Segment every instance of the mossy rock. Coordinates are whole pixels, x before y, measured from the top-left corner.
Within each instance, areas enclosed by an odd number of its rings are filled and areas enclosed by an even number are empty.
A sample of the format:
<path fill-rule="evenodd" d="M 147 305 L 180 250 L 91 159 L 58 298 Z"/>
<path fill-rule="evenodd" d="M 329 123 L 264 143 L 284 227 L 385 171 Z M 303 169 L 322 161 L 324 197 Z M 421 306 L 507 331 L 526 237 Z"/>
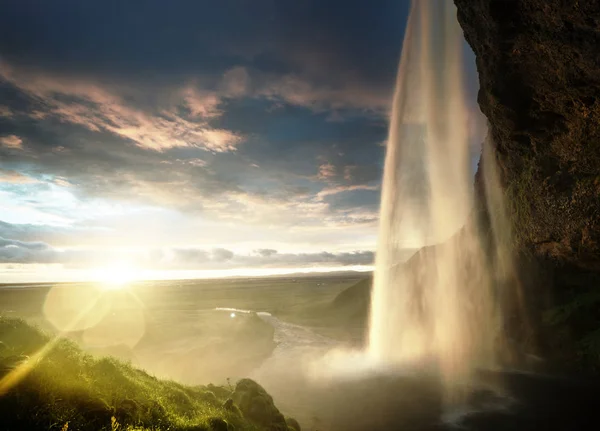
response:
<path fill-rule="evenodd" d="M 203 391 L 198 394 L 198 398 L 213 405 L 218 405 L 219 401 L 216 396 L 212 391 Z"/>
<path fill-rule="evenodd" d="M 274 404 L 272 398 L 265 390 L 262 386 L 250 379 L 242 379 L 237 384 L 234 392 L 232 396 L 233 401 L 238 405 L 243 415 L 254 422 L 267 428 L 272 431 L 287 431 L 288 427 L 284 417 Z"/>
<path fill-rule="evenodd" d="M 137 423 L 140 419 L 140 407 L 138 403 L 134 400 L 130 399 L 126 399 L 121 401 L 115 411 L 115 415 L 119 422 L 128 424 Z"/>
<path fill-rule="evenodd" d="M 228 389 L 222 386 L 218 386 L 213 384 L 208 384 L 206 387 L 207 390 L 211 392 L 219 399 L 226 399 L 230 397 L 232 393 L 231 390 Z"/>
<path fill-rule="evenodd" d="M 289 429 L 291 429 L 295 431 L 301 431 L 301 427 L 297 420 L 293 418 L 289 417 L 288 417 L 285 419 Z"/>
<path fill-rule="evenodd" d="M 231 398 L 229 398 L 223 403 L 222 407 L 226 410 L 238 416 L 242 416 L 242 414 L 239 408 L 238 407 Z"/>

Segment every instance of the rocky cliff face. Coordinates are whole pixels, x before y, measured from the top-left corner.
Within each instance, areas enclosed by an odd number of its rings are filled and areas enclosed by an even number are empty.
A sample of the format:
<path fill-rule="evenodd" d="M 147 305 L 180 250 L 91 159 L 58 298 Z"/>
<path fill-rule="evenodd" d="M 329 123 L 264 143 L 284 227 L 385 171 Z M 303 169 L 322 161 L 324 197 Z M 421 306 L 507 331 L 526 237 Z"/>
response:
<path fill-rule="evenodd" d="M 475 52 L 480 81 L 479 106 L 490 122 L 490 132 L 514 230 L 516 251 L 531 256 L 541 270 L 529 286 L 529 297 L 551 292 L 554 304 L 538 304 L 541 318 L 548 326 L 556 325 L 544 339 L 548 349 L 569 349 L 570 342 L 575 342 L 574 355 L 600 366 L 600 276 L 600 3 L 596 1 L 566 0 L 455 0 L 458 10 L 458 17 L 467 41 Z"/>

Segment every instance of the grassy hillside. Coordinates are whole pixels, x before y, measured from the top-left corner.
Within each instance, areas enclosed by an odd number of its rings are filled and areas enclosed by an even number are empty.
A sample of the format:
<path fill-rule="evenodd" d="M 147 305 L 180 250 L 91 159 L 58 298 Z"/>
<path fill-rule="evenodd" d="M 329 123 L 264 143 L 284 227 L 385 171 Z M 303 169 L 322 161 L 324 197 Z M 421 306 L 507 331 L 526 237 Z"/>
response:
<path fill-rule="evenodd" d="M 315 301 L 309 306 L 278 310 L 277 316 L 283 320 L 310 327 L 315 331 L 323 335 L 357 346 L 364 345 L 370 306 L 372 275 L 363 276 L 361 278 L 353 280 L 342 289 L 331 292 L 330 296 L 324 298 L 320 301 Z"/>
<path fill-rule="evenodd" d="M 21 319 L 0 317 L 0 426 L 0 430 L 112 430 L 229 431 L 234 430 L 286 430 L 299 428 L 293 420 L 286 421 L 264 389 L 251 380 L 243 379 L 235 386 L 185 386 L 173 381 L 160 380 L 126 363 L 109 357 L 97 358 L 83 352 L 74 342 L 64 339 L 55 339 Z M 203 366 L 200 360 L 197 367 Z"/>

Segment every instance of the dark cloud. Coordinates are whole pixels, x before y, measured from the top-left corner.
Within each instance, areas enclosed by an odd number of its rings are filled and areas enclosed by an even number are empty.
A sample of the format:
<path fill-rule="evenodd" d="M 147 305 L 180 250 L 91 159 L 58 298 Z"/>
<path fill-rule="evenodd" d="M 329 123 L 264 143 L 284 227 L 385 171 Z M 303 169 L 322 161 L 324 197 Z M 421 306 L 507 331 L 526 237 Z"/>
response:
<path fill-rule="evenodd" d="M 196 249 L 173 249 L 173 255 L 174 255 L 172 259 L 177 262 L 184 262 L 195 265 L 203 264 L 210 261 L 210 254 L 208 251 Z M 154 257 L 162 257 L 164 253 L 157 253 Z"/>
<path fill-rule="evenodd" d="M 346 190 L 342 189 L 338 192 L 324 197 L 323 201 L 327 203 L 332 210 L 352 210 L 360 206 L 364 211 L 369 209 L 374 212 L 377 212 L 379 206 L 380 190 L 376 189 L 354 189 L 350 188 Z"/>
<path fill-rule="evenodd" d="M 360 251 L 333 253 L 329 252 L 307 253 L 281 253 L 276 250 L 269 249 L 257 250 L 249 254 L 238 254 L 226 249 L 220 249 L 211 251 L 191 249 L 185 250 L 174 250 L 174 256 L 170 261 L 164 260 L 160 264 L 165 265 L 173 269 L 190 268 L 199 269 L 217 269 L 259 267 L 283 268 L 288 267 L 369 265 L 373 264 L 374 258 L 374 253 L 370 251 Z"/>
<path fill-rule="evenodd" d="M 42 242 L 26 242 L 17 240 L 7 239 L 0 237 L 0 247 L 5 248 L 21 248 L 29 250 L 46 250 L 50 248 L 49 245 Z"/>
<path fill-rule="evenodd" d="M 275 254 L 277 254 L 277 250 L 271 249 L 257 249 L 259 250 L 255 250 L 254 253 L 259 255 L 263 257 L 269 257 Z"/>
<path fill-rule="evenodd" d="M 0 263 L 56 263 L 59 259 L 59 253 L 47 244 L 39 241 L 33 242 L 27 242 L 9 239 L 7 239 L 0 237 Z"/>
<path fill-rule="evenodd" d="M 351 70 L 358 79 L 383 82 L 388 86 L 393 80 L 408 8 L 408 1 L 378 0 L 365 7 L 364 2 L 339 0 L 291 2 L 280 2 L 272 0 L 227 0 L 216 2 L 172 1 L 168 6 L 157 0 L 141 2 L 56 0 L 50 3 L 31 0 L 10 0 L 3 2 L 0 17 L 0 51 L 10 62 L 35 63 L 46 69 L 81 74 L 101 74 L 108 77 L 133 76 L 141 80 L 171 75 L 177 78 L 200 71 L 218 73 L 232 65 L 243 62 L 258 68 L 283 73 L 299 70 L 316 78 L 331 72 L 330 83 Z"/>
<path fill-rule="evenodd" d="M 218 262 L 225 262 L 230 260 L 234 257 L 234 253 L 231 251 L 226 249 L 220 248 L 216 249 L 214 249 L 211 254 L 212 256 L 212 260 Z"/>
<path fill-rule="evenodd" d="M 13 224 L 0 221 L 0 237 L 5 238 L 12 238 L 12 241 L 22 242 L 24 244 L 52 244 L 55 246 L 62 246 L 75 245 L 80 242 L 82 237 L 88 240 L 105 237 L 108 230 L 91 227 L 81 227 L 73 226 L 69 227 L 32 224 Z"/>

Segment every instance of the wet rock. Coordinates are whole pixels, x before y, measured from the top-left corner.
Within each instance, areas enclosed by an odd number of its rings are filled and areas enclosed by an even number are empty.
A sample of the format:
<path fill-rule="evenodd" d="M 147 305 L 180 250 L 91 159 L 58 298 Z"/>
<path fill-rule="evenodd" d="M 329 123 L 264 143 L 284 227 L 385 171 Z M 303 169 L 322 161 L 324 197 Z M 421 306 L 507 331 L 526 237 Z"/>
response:
<path fill-rule="evenodd" d="M 600 202 L 597 185 L 600 174 L 600 69 L 598 46 L 600 42 L 600 5 L 596 2 L 566 2 L 558 0 L 456 0 L 459 20 L 467 40 L 475 52 L 481 87 L 478 99 L 482 111 L 489 120 L 491 135 L 506 190 L 512 197 L 512 206 L 520 205 L 524 208 L 512 208 L 512 214 L 520 223 L 514 223 L 517 237 L 535 252 L 585 268 L 600 270 Z"/>
<path fill-rule="evenodd" d="M 467 41 L 475 52 L 480 84 L 478 98 L 479 106 L 489 122 L 489 132 L 514 234 L 513 240 L 526 306 L 536 328 L 546 325 L 542 315 L 551 308 L 568 309 L 572 311 L 559 325 L 522 337 L 524 343 L 530 343 L 533 338 L 545 355 L 559 355 L 561 363 L 576 361 L 588 369 L 598 366 L 598 350 L 590 349 L 586 339 L 600 323 L 600 316 L 591 311 L 599 304 L 582 306 L 581 296 L 597 289 L 600 278 L 600 67 L 600 2 L 568 2 L 560 0 L 455 0 L 458 10 L 458 17 Z M 476 178 L 480 207 L 486 208 L 481 163 Z M 514 336 L 527 332 L 523 327 L 509 322 Z"/>

